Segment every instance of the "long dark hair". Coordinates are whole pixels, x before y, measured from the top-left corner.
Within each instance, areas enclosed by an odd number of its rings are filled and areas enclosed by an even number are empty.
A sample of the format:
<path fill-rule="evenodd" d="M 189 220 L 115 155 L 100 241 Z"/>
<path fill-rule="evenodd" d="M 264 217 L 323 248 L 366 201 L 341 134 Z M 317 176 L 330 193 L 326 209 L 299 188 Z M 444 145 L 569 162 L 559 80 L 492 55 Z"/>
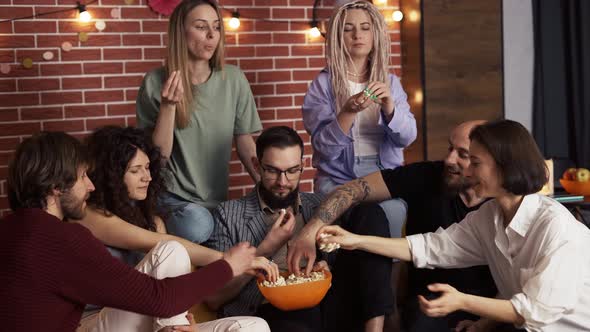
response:
<path fill-rule="evenodd" d="M 145 130 L 129 127 L 125 128 L 113 126 L 106 126 L 97 130 L 88 137 L 86 142 L 90 159 L 90 168 L 88 175 L 95 185 L 95 191 L 91 193 L 88 201 L 91 207 L 101 210 L 107 216 L 114 214 L 126 221 L 142 228 L 155 231 L 156 227 L 154 220 L 156 215 L 162 216 L 162 211 L 158 211 L 156 205 L 160 193 L 165 190 L 165 181 L 163 163 L 159 148 L 154 145 L 149 134 Z M 150 171 L 152 180 L 149 185 L 146 199 L 141 201 L 134 201 L 129 196 L 128 190 L 123 180 L 129 163 L 139 150 L 143 151 L 148 157 L 150 161 Z"/>
<path fill-rule="evenodd" d="M 9 167 L 8 182 L 8 196 L 10 208 L 14 211 L 21 208 L 38 208 L 45 209 L 47 205 L 46 199 L 52 190 L 68 191 L 77 181 L 79 168 L 87 164 L 86 155 L 82 145 L 76 138 L 62 132 L 42 132 L 26 139 L 20 144 Z"/>

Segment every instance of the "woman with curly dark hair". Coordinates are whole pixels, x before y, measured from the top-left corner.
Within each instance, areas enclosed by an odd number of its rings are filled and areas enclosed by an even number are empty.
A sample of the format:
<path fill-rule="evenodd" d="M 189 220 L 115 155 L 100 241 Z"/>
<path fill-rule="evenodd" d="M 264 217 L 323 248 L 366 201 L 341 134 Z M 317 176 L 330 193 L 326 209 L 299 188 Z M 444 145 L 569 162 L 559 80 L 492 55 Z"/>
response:
<path fill-rule="evenodd" d="M 98 129 L 87 138 L 87 147 L 90 158 L 90 170 L 87 174 L 95 184 L 95 190 L 89 197 L 86 216 L 78 222 L 89 229 L 93 235 L 109 247 L 111 253 L 146 274 L 148 269 L 166 270 L 153 276 L 160 279 L 190 272 L 190 267 L 171 260 L 156 267 L 147 255 L 143 260 L 143 254 L 167 241 L 176 241 L 185 248 L 192 265 L 203 266 L 222 258 L 224 254 L 172 235 L 166 234 L 165 224 L 162 220 L 163 215 L 157 208 L 156 201 L 159 194 L 165 190 L 164 167 L 159 149 L 152 143 L 150 135 L 143 130 L 130 127 L 125 128 L 109 126 Z M 111 308 L 105 308 L 84 318 L 78 331 L 106 331 L 110 330 L 141 331 L 157 331 L 167 326 L 189 324 L 184 314 L 167 319 L 156 318 Z M 251 317 L 235 317 L 198 324 L 199 331 L 268 331 L 268 326 L 262 319 Z M 263 269 L 269 272 L 269 279 L 275 279 L 278 274 L 278 267 L 263 257 L 257 257 L 252 265 L 253 269 Z M 238 326 L 248 326 L 245 329 Z"/>

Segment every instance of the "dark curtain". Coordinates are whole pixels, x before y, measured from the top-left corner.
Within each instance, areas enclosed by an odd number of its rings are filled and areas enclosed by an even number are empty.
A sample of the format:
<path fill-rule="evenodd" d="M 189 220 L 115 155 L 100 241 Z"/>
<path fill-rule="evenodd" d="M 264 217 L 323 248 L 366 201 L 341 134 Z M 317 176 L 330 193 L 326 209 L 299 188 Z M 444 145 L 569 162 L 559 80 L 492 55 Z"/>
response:
<path fill-rule="evenodd" d="M 553 158 L 556 162 L 556 177 L 559 178 L 564 168 L 569 166 L 590 167 L 590 0 L 532 0 L 535 48 L 533 131 L 534 136 L 546 158 Z"/>

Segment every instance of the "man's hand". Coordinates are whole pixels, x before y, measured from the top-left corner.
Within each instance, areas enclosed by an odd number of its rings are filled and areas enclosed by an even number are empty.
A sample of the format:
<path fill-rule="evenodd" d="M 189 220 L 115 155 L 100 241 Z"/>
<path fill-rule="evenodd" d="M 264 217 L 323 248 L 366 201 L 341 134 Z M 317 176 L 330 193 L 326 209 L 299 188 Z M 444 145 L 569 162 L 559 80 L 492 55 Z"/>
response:
<path fill-rule="evenodd" d="M 251 246 L 248 242 L 241 242 L 224 253 L 223 257 L 228 263 L 232 269 L 234 277 L 240 275 L 252 268 L 252 262 L 255 258 L 256 248 Z"/>
<path fill-rule="evenodd" d="M 255 275 L 257 272 L 264 271 L 265 279 L 274 282 L 278 279 L 279 275 L 279 269 L 276 263 L 270 261 L 265 257 L 260 256 L 255 258 L 252 262 L 251 269 L 247 273 Z"/>
<path fill-rule="evenodd" d="M 290 212 L 285 212 L 285 210 L 281 210 L 278 217 L 264 239 L 258 247 L 258 255 L 269 257 L 273 255 L 290 239 L 293 234 L 296 222 L 295 216 Z"/>
<path fill-rule="evenodd" d="M 295 239 L 289 242 L 287 260 L 287 264 L 290 272 L 300 276 L 302 273 L 307 275 L 311 272 L 315 262 L 316 256 L 316 236 L 319 229 L 324 225 L 321 221 L 312 219 L 309 223 L 308 222 Z M 300 262 L 303 258 L 307 260 L 307 264 L 303 272 L 300 268 Z"/>
<path fill-rule="evenodd" d="M 437 298 L 432 300 L 428 300 L 421 295 L 418 295 L 418 298 L 421 310 L 428 316 L 433 317 L 443 317 L 455 311 L 463 309 L 464 303 L 464 294 L 447 284 L 435 284 L 428 285 L 428 289 L 433 292 L 438 292 L 442 294 Z"/>

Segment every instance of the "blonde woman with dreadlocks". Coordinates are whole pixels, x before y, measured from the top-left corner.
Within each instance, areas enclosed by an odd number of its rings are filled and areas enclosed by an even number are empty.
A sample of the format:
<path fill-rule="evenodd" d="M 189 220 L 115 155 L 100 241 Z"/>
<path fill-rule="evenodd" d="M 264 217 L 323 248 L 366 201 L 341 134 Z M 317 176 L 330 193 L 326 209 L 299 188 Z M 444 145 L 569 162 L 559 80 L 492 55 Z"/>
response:
<path fill-rule="evenodd" d="M 239 158 L 256 183 L 259 177 L 251 161 L 255 154 L 255 145 L 251 134 L 262 129 L 260 121 L 248 82 L 244 75 L 236 66 L 224 65 L 224 26 L 216 0 L 183 0 L 176 8 L 170 18 L 168 34 L 168 51 L 166 67 L 153 70 L 145 76 L 137 98 L 137 118 L 139 127 L 153 129 L 153 141 L 160 149 L 172 174 L 169 190 L 161 200 L 162 205 L 172 211 L 166 221 L 166 227 L 170 233 L 197 243 L 206 242 L 213 230 L 213 217 L 209 211 L 227 199 L 228 179 L 232 140 L 234 140 Z"/>
<path fill-rule="evenodd" d="M 379 10 L 368 1 L 352 1 L 337 7 L 330 20 L 326 41 L 327 68 L 323 69 L 311 85 L 305 97 L 302 109 L 305 128 L 310 134 L 314 151 L 313 164 L 318 170 L 315 180 L 315 192 L 329 194 L 336 186 L 385 168 L 395 168 L 403 164 L 403 149 L 414 141 L 417 133 L 416 122 L 407 102 L 407 97 L 397 77 L 389 72 L 390 42 L 387 26 Z M 393 237 L 401 236 L 401 225 L 405 219 L 406 206 L 402 200 L 390 200 L 380 204 L 387 215 Z"/>

